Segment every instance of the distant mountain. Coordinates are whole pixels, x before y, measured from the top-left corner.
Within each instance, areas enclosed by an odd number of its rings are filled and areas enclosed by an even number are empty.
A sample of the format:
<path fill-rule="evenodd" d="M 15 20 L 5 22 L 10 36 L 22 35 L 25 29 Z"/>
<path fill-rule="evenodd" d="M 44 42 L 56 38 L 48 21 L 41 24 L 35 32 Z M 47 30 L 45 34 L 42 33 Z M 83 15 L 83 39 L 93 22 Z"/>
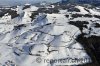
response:
<path fill-rule="evenodd" d="M 1 2 L 0 0 L 0 5 L 9 5 L 11 6 L 15 5 L 13 6 L 18 5 L 25 5 L 23 4 L 28 3 L 32 4 L 41 2 L 45 1 L 53 3 L 56 2 L 61 1 L 59 0 L 2 0 Z"/>
<path fill-rule="evenodd" d="M 74 3 L 79 4 L 90 4 L 98 6 L 100 6 L 100 0 L 61 0 L 62 5 L 63 4 L 65 3 L 65 4 L 67 3 L 71 3 L 76 4 Z"/>

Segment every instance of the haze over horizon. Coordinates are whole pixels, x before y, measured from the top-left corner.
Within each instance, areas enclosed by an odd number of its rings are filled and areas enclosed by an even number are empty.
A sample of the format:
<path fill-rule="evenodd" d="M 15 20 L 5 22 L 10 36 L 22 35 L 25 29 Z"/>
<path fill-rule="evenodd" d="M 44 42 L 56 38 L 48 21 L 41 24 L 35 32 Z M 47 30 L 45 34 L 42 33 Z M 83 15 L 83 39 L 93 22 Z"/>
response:
<path fill-rule="evenodd" d="M 62 0 L 16 0 L 18 1 L 14 0 L 0 0 L 0 5 L 13 5 L 22 4 L 29 3 L 33 4 L 39 2 L 45 1 L 50 2 L 57 2 Z"/>

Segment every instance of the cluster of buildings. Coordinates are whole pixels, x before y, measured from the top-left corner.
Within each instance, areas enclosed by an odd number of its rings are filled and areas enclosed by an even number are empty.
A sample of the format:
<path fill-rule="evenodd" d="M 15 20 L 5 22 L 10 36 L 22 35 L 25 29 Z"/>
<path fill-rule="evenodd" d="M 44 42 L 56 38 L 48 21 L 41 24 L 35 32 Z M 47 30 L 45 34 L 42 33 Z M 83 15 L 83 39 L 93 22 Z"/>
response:
<path fill-rule="evenodd" d="M 100 0 L 63 0 L 60 2 L 65 3 L 80 3 L 83 4 L 81 3 L 86 4 L 96 4 L 100 5 Z"/>

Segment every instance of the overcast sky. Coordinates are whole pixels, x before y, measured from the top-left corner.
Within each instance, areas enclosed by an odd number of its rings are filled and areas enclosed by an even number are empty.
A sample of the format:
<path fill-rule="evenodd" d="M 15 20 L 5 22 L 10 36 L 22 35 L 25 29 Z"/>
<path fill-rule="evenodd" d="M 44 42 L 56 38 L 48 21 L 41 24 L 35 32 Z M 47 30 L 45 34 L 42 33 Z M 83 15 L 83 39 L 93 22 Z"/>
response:
<path fill-rule="evenodd" d="M 23 3 L 27 2 L 28 4 L 28 2 L 33 3 L 41 1 L 53 2 L 62 1 L 60 0 L 0 0 L 0 5 L 4 5 L 11 4 L 9 5 L 14 4 Z"/>

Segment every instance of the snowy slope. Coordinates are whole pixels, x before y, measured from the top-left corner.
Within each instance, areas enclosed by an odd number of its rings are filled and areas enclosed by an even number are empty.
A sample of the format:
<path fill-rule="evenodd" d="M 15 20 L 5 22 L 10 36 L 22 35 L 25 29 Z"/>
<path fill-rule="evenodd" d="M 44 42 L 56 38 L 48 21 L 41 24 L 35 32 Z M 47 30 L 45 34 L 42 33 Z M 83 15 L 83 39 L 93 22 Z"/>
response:
<path fill-rule="evenodd" d="M 18 6 L 16 10 L 17 10 L 18 14 L 20 14 L 19 16 L 13 19 L 10 18 L 10 14 L 6 20 L 7 15 L 6 17 L 4 16 L 0 19 L 0 23 L 3 23 L 1 24 L 0 25 L 0 64 L 1 64 L 0 66 L 34 66 L 32 65 L 39 66 L 49 66 L 64 65 L 70 65 L 68 66 L 75 65 L 84 64 L 92 62 L 91 57 L 87 54 L 85 49 L 84 48 L 80 43 L 75 40 L 78 37 L 76 36 L 80 34 L 83 33 L 81 32 L 89 34 L 87 36 L 95 35 L 100 36 L 100 28 L 98 28 L 94 27 L 95 24 L 93 23 L 98 23 L 100 24 L 98 20 L 100 20 L 100 19 L 93 17 L 80 17 L 72 19 L 71 15 L 76 13 L 77 12 L 72 12 L 71 14 L 63 10 L 64 11 L 63 15 L 62 13 L 44 14 L 46 13 L 40 14 L 39 13 L 33 21 L 31 21 L 30 15 L 31 17 L 32 13 L 38 10 L 38 7 L 32 6 L 29 8 L 22 10 L 21 8 L 23 7 L 19 6 Z M 71 21 L 88 21 L 89 25 L 88 23 L 87 28 L 83 28 L 82 32 L 79 27 L 76 26 L 68 23 Z M 51 64 L 50 60 L 57 60 L 63 59 L 67 60 L 69 58 L 71 59 L 70 62 L 60 63 L 62 62 L 57 63 L 53 62 Z M 81 12 L 78 14 L 90 14 L 81 6 L 76 6 L 76 8 L 80 9 Z M 83 59 L 83 60 L 77 63 L 72 61 L 72 59 Z M 93 15 L 95 14 L 94 11 L 90 10 L 91 14 Z M 45 59 L 47 59 L 50 61 L 46 62 L 46 61 L 44 62 Z M 66 15 L 67 14 L 71 17 L 66 17 Z M 89 31 L 90 27 L 93 30 Z M 8 19 L 10 20 L 8 24 Z M 87 59 L 86 62 L 84 59 Z M 97 11 L 96 14 L 98 13 Z M 4 19 L 3 21 L 1 20 Z M 91 22 L 94 21 L 96 22 Z M 41 60 L 42 58 L 42 62 Z"/>

